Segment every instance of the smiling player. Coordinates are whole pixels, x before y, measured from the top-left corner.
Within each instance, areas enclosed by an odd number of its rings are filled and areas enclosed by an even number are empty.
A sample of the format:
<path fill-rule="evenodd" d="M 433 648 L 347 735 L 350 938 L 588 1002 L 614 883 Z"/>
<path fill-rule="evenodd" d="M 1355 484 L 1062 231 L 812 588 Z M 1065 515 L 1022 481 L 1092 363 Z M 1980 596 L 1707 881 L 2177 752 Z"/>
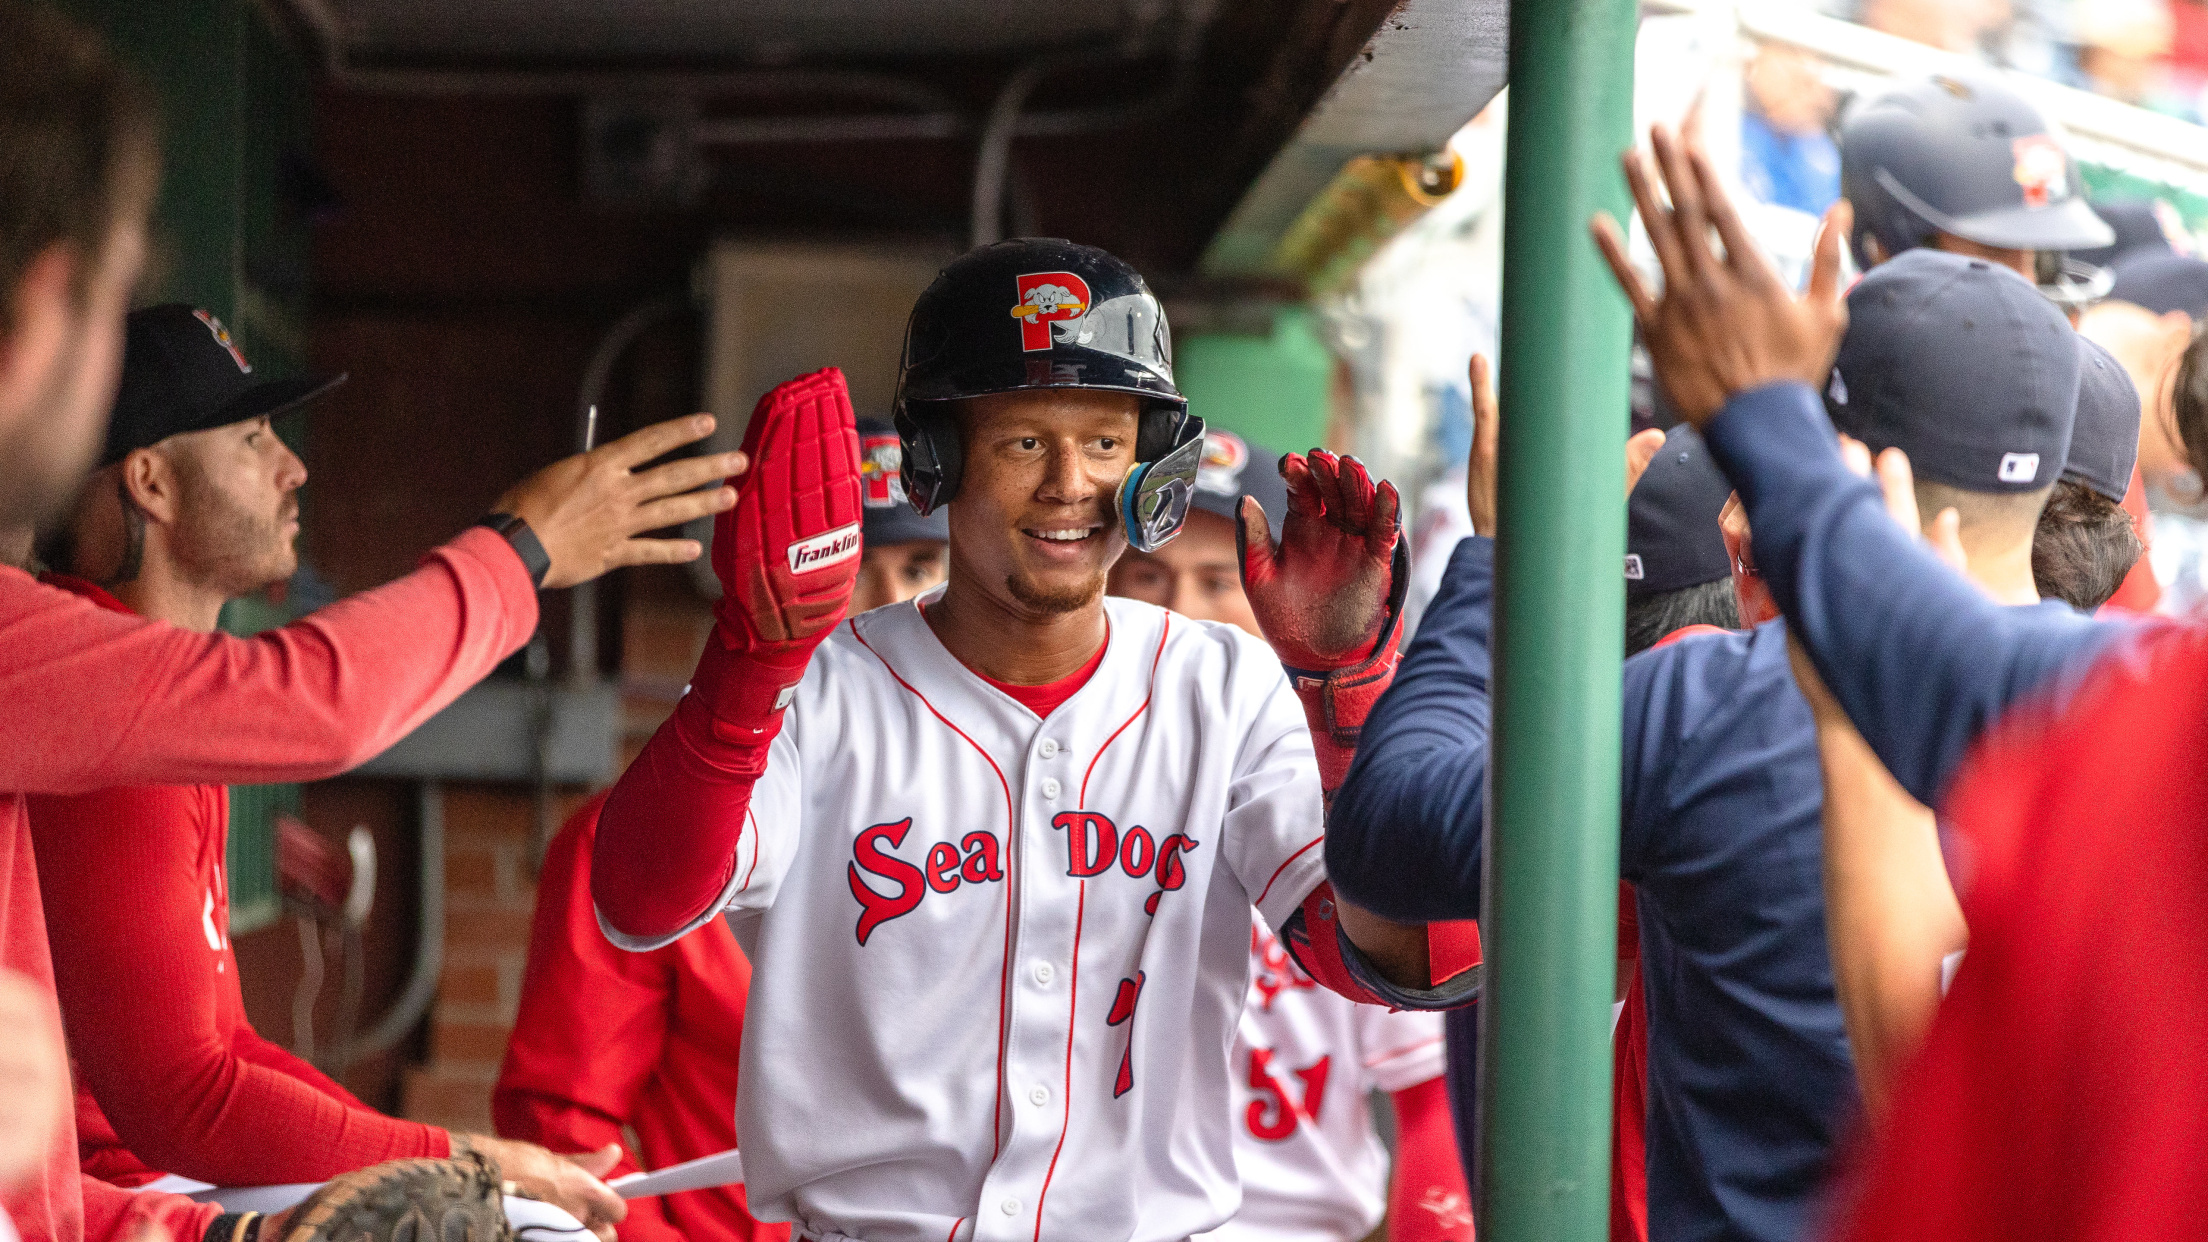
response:
<path fill-rule="evenodd" d="M 950 516 L 950 575 L 942 591 L 840 625 L 856 557 L 814 559 L 860 519 L 856 436 L 839 374 L 810 375 L 768 395 L 746 431 L 754 468 L 713 548 L 726 593 L 691 692 L 608 798 L 593 859 L 593 892 L 607 933 L 625 947 L 656 947 L 729 909 L 755 969 L 738 1114 L 754 1211 L 817 1239 L 1181 1239 L 1226 1220 L 1239 1199 L 1230 1131 L 1228 1050 L 1247 987 L 1250 909 L 1261 911 L 1318 981 L 1362 999 L 1435 1008 L 1470 1000 L 1478 975 L 1434 966 L 1426 929 L 1389 924 L 1333 900 L 1321 858 L 1324 792 L 1340 780 L 1364 712 L 1391 676 L 1403 577 L 1395 490 L 1329 453 L 1287 458 L 1288 513 L 1277 545 L 1255 504 L 1243 505 L 1245 583 L 1268 646 L 1242 631 L 1103 596 L 1106 573 L 1125 547 L 1159 548 L 1181 527 L 1193 489 L 1203 429 L 1173 384 L 1164 312 L 1132 268 L 1103 252 L 1062 241 L 1021 240 L 978 249 L 946 268 L 913 310 L 896 414 L 914 506 Z"/>

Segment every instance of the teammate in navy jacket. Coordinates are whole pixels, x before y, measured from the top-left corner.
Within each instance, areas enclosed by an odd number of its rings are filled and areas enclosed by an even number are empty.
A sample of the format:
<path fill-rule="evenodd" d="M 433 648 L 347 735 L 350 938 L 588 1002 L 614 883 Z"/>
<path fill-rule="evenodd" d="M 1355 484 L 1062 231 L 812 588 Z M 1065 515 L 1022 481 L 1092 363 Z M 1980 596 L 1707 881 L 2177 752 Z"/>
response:
<path fill-rule="evenodd" d="M 1743 634 L 1697 636 L 1634 657 L 1624 666 L 1620 873 L 1637 887 L 1649 1020 L 1648 1212 L 1651 1238 L 1795 1239 L 1806 1233 L 1840 1133 L 1854 1109 L 1855 1085 L 1826 943 L 1822 856 L 1822 786 L 1813 720 L 1789 669 L 1786 627 L 1777 621 Z M 1856 317 L 1841 365 L 1855 392 L 1834 384 L 1833 416 L 1875 448 L 1902 447 L 1918 462 L 1919 477 L 1961 506 L 1980 589 L 2009 603 L 2035 604 L 2029 553 L 2035 520 L 2069 448 L 2080 356 L 2064 318 L 2019 276 L 1982 260 L 1918 250 L 1880 267 L 1849 298 Z M 1462 545 L 1391 690 L 1369 721 L 1328 838 L 1328 870 L 1344 894 L 1404 921 L 1463 915 L 1480 892 L 1493 544 L 1478 537 Z M 2073 614 L 2054 603 L 2025 611 Z"/>

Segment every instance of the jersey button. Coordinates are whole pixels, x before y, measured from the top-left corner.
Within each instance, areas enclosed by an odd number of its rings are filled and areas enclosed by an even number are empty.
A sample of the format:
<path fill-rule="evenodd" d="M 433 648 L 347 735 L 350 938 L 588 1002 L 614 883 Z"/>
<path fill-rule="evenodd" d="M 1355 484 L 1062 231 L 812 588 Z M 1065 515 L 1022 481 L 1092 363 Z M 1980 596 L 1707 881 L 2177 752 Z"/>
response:
<path fill-rule="evenodd" d="M 1021 1206 L 1020 1201 L 1016 1198 L 1007 1197 L 1000 1205 L 1000 1209 L 1006 1216 L 1015 1216 L 1019 1214 Z"/>
<path fill-rule="evenodd" d="M 1048 985 L 1054 977 L 1054 970 L 1051 964 L 1047 962 L 1036 962 L 1032 969 L 1032 974 L 1036 983 L 1040 985 Z"/>
<path fill-rule="evenodd" d="M 1046 800 L 1054 800 L 1061 794 L 1061 784 L 1054 778 L 1045 778 L 1041 784 L 1041 791 Z"/>
<path fill-rule="evenodd" d="M 1029 1098 L 1034 1105 L 1039 1106 L 1047 1104 L 1050 1097 L 1050 1093 L 1046 1086 L 1037 1085 L 1029 1092 Z"/>
<path fill-rule="evenodd" d="M 1038 750 L 1040 755 L 1046 759 L 1054 758 L 1060 751 L 1059 745 L 1055 740 L 1046 738 L 1039 745 Z"/>

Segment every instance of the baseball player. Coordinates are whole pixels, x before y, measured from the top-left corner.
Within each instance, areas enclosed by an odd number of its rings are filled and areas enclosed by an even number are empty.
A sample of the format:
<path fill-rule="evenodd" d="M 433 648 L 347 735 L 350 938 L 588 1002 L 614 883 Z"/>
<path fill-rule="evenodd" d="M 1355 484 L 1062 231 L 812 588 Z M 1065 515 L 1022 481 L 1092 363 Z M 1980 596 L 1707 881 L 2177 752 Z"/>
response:
<path fill-rule="evenodd" d="M 389 1118 L 367 1107 L 329 1077 L 257 1034 L 247 1020 L 230 930 L 226 867 L 229 795 L 220 784 L 141 784 L 29 798 L 29 818 L 57 990 L 75 1065 L 78 1149 L 85 1172 L 121 1186 L 139 1187 L 167 1173 L 228 1187 L 317 1182 L 381 1161 L 480 1150 L 514 1180 L 586 1220 L 609 1226 L 622 1210 L 609 1191 L 576 1165 L 536 1147 Z M 289 578 L 296 568 L 297 493 L 308 472 L 268 423 L 334 387 L 344 377 L 256 377 L 217 319 L 201 309 L 171 303 L 130 314 L 117 408 L 94 474 L 50 556 L 61 572 L 45 580 L 114 614 L 151 616 L 187 629 L 212 630 L 225 601 Z M 111 861 L 125 841 L 135 866 L 118 870 Z M 114 980 L 134 974 L 143 985 L 119 990 Z M 605 1151 L 590 1162 L 601 1173 L 614 1157 Z"/>
<path fill-rule="evenodd" d="M 1234 1037 L 1232 1114 L 1242 1205 L 1232 1221 L 1201 1236 L 1205 1242 L 1275 1239 L 1339 1242 L 1365 1238 L 1387 1217 L 1389 1237 L 1397 1241 L 1471 1238 L 1469 1204 L 1444 1087 L 1443 1027 L 1437 1014 L 1360 1005 L 1316 985 L 1261 922 L 1253 921 L 1250 940 L 1251 988 Z M 1185 528 L 1173 542 L 1151 552 L 1129 551 L 1111 569 L 1109 594 L 1154 603 L 1191 619 L 1227 623 L 1262 638 L 1241 583 L 1237 537 L 1239 500 L 1246 493 L 1268 514 L 1286 513 L 1287 491 L 1273 464 L 1279 456 L 1220 428 L 1208 428 Z M 1391 1094 L 1396 1122 L 1394 1177 L 1366 1099 L 1375 1090 Z"/>
<path fill-rule="evenodd" d="M 1790 1240 L 1808 1230 L 1856 1094 L 1827 941 L 1820 851 L 1822 782 L 1814 720 L 1792 681 L 1783 623 L 1745 633 L 1701 635 L 1645 652 L 1625 662 L 1623 688 L 1620 873 L 1635 885 L 1648 1018 L 1648 1234 Z M 2070 442 L 2080 356 L 2073 331 L 2033 286 L 1991 262 L 1919 248 L 1874 269 L 1849 296 L 1850 329 L 1829 397 L 1832 419 L 1875 446 L 1902 445 L 1919 464 L 1919 480 L 1963 513 L 1972 574 L 1990 594 L 2031 611 L 2069 612 L 2062 604 L 2037 604 L 2028 564 L 2033 527 Z M 1481 882 L 1492 544 L 1478 539 L 1460 549 L 1395 688 L 1376 710 L 1330 826 L 1328 867 L 1340 886 L 1399 919 L 1456 908 Z M 1838 235 L 1826 236 L 1817 279 L 1836 281 Z M 1675 378 L 1658 354 L 1657 371 L 1683 409 Z"/>
<path fill-rule="evenodd" d="M 2198 1163 L 2208 1139 L 2200 1063 L 2208 1015 L 2202 955 L 2203 647 L 2199 623 L 2098 622 L 2066 607 L 2006 608 L 1984 596 L 1889 515 L 1878 489 L 1843 464 L 1819 400 L 1847 315 L 1828 255 L 1808 292 L 1797 298 L 1755 256 L 1707 160 L 1657 133 L 1669 206 L 1634 156 L 1627 159 L 1638 207 L 1666 272 L 1660 295 L 1630 270 L 1613 224 L 1595 228 L 1682 414 L 1699 426 L 1753 519 L 1759 562 L 1796 640 L 1877 758 L 1911 797 L 1937 805 L 1972 864 L 1958 884 L 1973 946 L 1837 1210 L 1833 1236 L 1848 1239 L 2196 1237 L 2207 1203 Z M 2208 401 L 2180 382 L 2177 424 L 2190 434 L 2208 426 Z M 2051 348 L 2013 355 L 2016 367 L 2061 366 Z M 1720 258 L 1709 240 L 1712 225 L 1727 244 Z"/>
<path fill-rule="evenodd" d="M 913 308 L 896 410 L 907 490 L 921 511 L 948 506 L 951 574 L 941 591 L 836 625 L 849 599 L 860 509 L 855 434 L 839 374 L 809 375 L 766 396 L 745 433 L 753 468 L 712 550 L 726 590 L 691 692 L 612 791 L 594 848 L 592 890 L 606 934 L 623 947 L 653 949 L 729 910 L 754 969 L 738 1109 L 752 1209 L 810 1239 L 1181 1239 L 1226 1221 L 1239 1200 L 1231 1133 L 1229 1048 L 1246 993 L 1250 909 L 1258 909 L 1317 981 L 1358 998 L 1428 1009 L 1469 1001 L 1478 981 L 1446 939 L 1335 903 L 1321 865 L 1321 813 L 1367 707 L 1389 675 L 1401 585 L 1396 493 L 1353 461 L 1318 452 L 1285 460 L 1290 506 L 1277 544 L 1254 503 L 1242 505 L 1245 586 L 1267 641 L 1102 594 L 1107 572 L 1124 547 L 1160 548 L 1184 521 L 1202 453 L 1202 428 L 1173 384 L 1164 311 L 1131 267 L 1101 251 L 1056 240 L 1019 240 L 976 249 L 946 268 Z"/>
<path fill-rule="evenodd" d="M 1987 259 L 2016 271 L 2069 309 L 2106 293 L 2107 276 L 2095 275 L 2096 293 L 2081 289 L 2079 273 L 2065 271 L 2063 252 L 2108 246 L 2116 234 L 2090 207 L 2077 166 L 2037 108 L 2018 92 L 1992 78 L 1940 75 L 1904 84 L 1850 109 L 1840 135 L 1842 194 L 1855 211 L 1850 243 L 1859 268 L 1868 270 L 1913 248 L 1926 247 Z"/>
<path fill-rule="evenodd" d="M 902 445 L 893 425 L 878 419 L 859 419 L 858 424 L 863 515 L 862 526 L 863 551 L 849 609 L 851 616 L 912 598 L 942 583 L 947 571 L 948 524 L 941 510 L 923 516 L 913 511 L 902 482 Z"/>

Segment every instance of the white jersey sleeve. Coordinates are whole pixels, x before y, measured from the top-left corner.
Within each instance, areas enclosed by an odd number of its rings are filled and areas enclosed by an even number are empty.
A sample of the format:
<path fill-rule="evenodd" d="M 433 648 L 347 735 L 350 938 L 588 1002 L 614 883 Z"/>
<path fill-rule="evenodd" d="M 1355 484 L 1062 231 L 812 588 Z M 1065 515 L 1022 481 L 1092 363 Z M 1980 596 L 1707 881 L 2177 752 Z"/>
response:
<path fill-rule="evenodd" d="M 1446 1067 L 1443 1019 L 1439 1012 L 1395 1011 L 1372 1005 L 1354 1006 L 1358 1033 L 1358 1048 L 1365 1079 L 1372 1089 L 1394 1094 L 1442 1077 Z"/>
<path fill-rule="evenodd" d="M 1238 643 L 1233 678 L 1244 701 L 1257 704 L 1241 752 L 1233 763 L 1225 820 L 1223 861 L 1238 878 L 1269 926 L 1283 926 L 1308 894 L 1325 878 L 1323 844 L 1323 802 L 1312 744 L 1302 706 L 1269 646 L 1238 631 L 1228 631 Z"/>

